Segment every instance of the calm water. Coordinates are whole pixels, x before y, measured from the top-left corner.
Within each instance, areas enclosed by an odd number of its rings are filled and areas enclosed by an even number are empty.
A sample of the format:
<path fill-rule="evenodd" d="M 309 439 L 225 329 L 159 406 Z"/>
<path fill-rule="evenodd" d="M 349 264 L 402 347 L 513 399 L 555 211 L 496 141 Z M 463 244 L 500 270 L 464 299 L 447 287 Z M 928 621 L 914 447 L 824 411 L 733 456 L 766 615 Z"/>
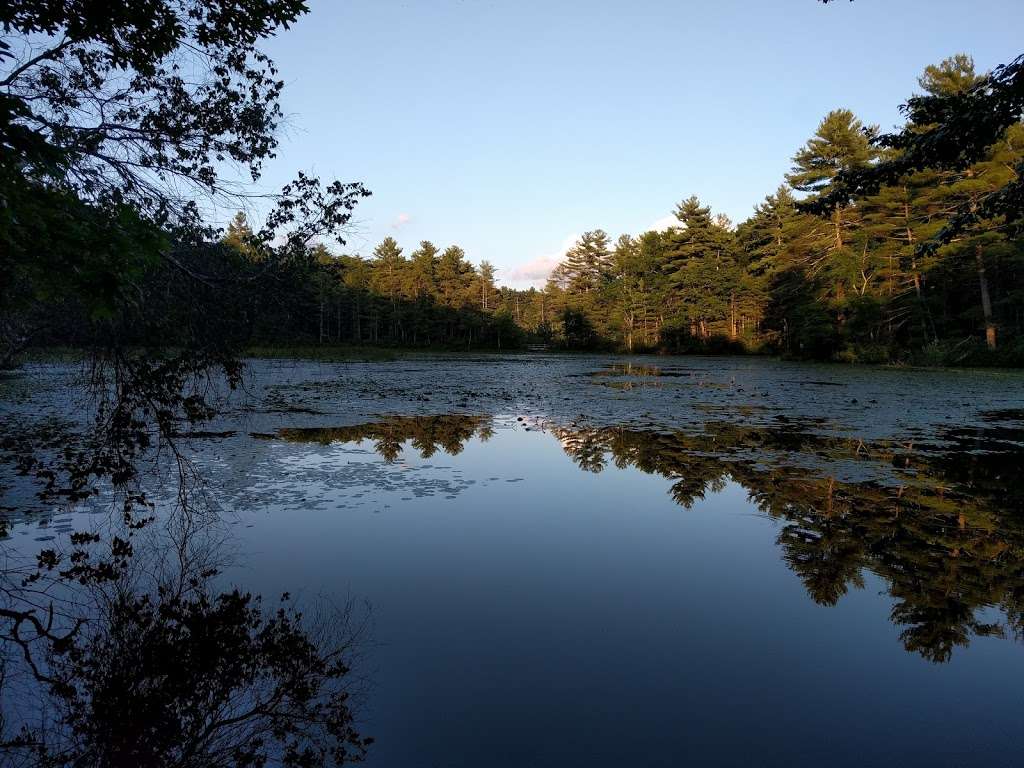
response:
<path fill-rule="evenodd" d="M 1008 549 L 984 564 L 968 548 L 991 546 L 998 537 L 930 517 L 936 510 L 834 488 L 831 519 L 814 480 L 764 471 L 760 487 L 743 487 L 724 466 L 701 478 L 685 457 L 651 454 L 671 476 L 636 469 L 626 450 L 617 458 L 599 436 L 537 431 L 511 419 L 423 419 L 368 426 L 370 436 L 357 443 L 346 430 L 285 433 L 268 451 L 302 481 L 305 498 L 260 516 L 243 531 L 254 583 L 268 593 L 283 581 L 305 591 L 365 595 L 373 604 L 377 640 L 367 730 L 379 737 L 372 764 L 412 766 L 694 764 L 1013 764 L 1024 715 L 1024 651 L 1014 638 L 1014 616 L 988 604 L 1024 587 L 1019 537 L 1005 540 Z"/>
<path fill-rule="evenodd" d="M 552 407 L 545 413 L 464 406 L 462 412 L 400 413 L 392 401 L 358 424 L 324 413 L 241 422 L 223 436 L 196 441 L 195 452 L 228 509 L 237 565 L 227 576 L 269 596 L 287 590 L 305 597 L 364 598 L 372 605 L 373 634 L 359 665 L 371 684 L 363 709 L 363 730 L 376 738 L 370 766 L 877 765 L 1017 765 L 1024 722 L 1024 483 L 1024 434 L 1022 381 L 1013 377 L 991 402 L 960 396 L 954 380 L 935 379 L 933 401 L 957 402 L 973 416 L 917 421 L 904 434 L 871 432 L 869 412 L 844 421 L 835 413 L 872 393 L 847 389 L 843 369 L 781 368 L 777 379 L 809 381 L 820 403 L 795 406 L 822 414 L 818 421 L 744 402 L 731 414 L 708 408 L 699 429 L 689 423 L 695 406 L 687 403 L 679 421 L 642 424 L 672 387 L 696 387 L 692 375 L 666 368 L 622 369 L 586 360 L 572 362 L 576 390 L 554 387 L 552 402 L 568 393 L 585 414 L 591 393 L 619 398 L 622 422 L 572 419 Z M 407 398 L 438 394 L 409 375 Z"/>

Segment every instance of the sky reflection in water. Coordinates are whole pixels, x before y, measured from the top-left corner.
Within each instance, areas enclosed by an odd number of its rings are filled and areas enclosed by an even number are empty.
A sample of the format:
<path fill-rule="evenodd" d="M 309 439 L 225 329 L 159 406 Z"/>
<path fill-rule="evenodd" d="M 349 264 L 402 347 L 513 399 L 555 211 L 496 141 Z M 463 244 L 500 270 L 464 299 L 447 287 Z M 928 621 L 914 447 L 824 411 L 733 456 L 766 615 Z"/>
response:
<path fill-rule="evenodd" d="M 988 435 L 960 435 L 965 451 L 957 455 L 818 438 L 790 429 L 776 433 L 711 424 L 701 435 L 538 425 L 506 417 L 398 417 L 351 428 L 291 430 L 257 437 L 264 474 L 247 474 L 247 500 L 263 499 L 263 513 L 242 516 L 243 581 L 256 590 L 366 597 L 373 605 L 377 645 L 370 649 L 367 672 L 374 680 L 366 731 L 377 737 L 371 766 L 763 764 L 1009 764 L 1022 723 L 1024 654 L 1016 638 L 1024 596 L 1024 525 L 1019 521 L 1020 491 L 1006 479 L 1021 457 L 1015 431 L 980 457 L 967 449 Z M 812 459 L 884 468 L 884 481 L 850 483 L 813 468 Z"/>

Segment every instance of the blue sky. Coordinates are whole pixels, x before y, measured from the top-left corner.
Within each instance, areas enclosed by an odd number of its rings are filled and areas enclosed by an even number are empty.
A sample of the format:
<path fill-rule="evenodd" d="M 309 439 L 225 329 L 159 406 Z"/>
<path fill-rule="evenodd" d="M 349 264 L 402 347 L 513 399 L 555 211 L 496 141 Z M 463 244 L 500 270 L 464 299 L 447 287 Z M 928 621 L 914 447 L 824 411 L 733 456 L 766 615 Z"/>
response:
<path fill-rule="evenodd" d="M 980 71 L 1006 61 L 1023 51 L 1024 3 L 1019 0 L 860 0 L 823 5 L 812 0 L 600 1 L 311 0 L 311 14 L 264 47 L 279 64 L 286 86 L 282 105 L 288 117 L 277 159 L 268 164 L 261 187 L 277 188 L 301 169 L 329 178 L 363 181 L 375 194 L 360 205 L 346 251 L 367 254 L 384 237 L 392 234 L 409 253 L 421 239 L 463 246 L 472 262 L 488 259 L 499 268 L 499 281 L 522 287 L 539 278 L 577 234 L 599 227 L 613 235 L 642 232 L 670 214 L 676 202 L 694 193 L 737 222 L 781 182 L 792 155 L 831 108 L 846 107 L 885 129 L 899 122 L 898 105 L 916 89 L 916 78 L 925 66 L 959 51 L 973 55 Z"/>

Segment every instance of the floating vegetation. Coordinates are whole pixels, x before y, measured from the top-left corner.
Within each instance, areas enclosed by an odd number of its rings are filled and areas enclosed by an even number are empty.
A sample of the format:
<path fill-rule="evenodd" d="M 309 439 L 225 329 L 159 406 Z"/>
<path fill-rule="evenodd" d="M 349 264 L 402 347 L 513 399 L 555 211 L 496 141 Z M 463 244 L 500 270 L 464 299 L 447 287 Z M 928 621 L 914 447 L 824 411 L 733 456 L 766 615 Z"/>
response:
<path fill-rule="evenodd" d="M 674 367 L 662 367 L 644 364 L 624 363 L 615 363 L 607 366 L 603 369 L 593 372 L 591 376 L 600 377 L 606 376 L 615 377 L 627 376 L 632 377 L 679 377 L 692 376 L 693 372 Z"/>

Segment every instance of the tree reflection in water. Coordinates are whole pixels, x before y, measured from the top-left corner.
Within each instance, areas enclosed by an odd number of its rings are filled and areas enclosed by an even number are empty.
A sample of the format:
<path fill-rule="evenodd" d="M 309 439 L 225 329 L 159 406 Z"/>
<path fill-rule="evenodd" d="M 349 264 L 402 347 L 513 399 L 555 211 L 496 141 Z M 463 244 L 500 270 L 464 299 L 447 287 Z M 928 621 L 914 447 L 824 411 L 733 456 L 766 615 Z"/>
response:
<path fill-rule="evenodd" d="M 582 471 L 600 472 L 609 464 L 670 478 L 672 500 L 687 508 L 732 481 L 742 486 L 757 509 L 782 523 L 777 540 L 785 563 L 801 580 L 811 600 L 832 607 L 850 590 L 863 587 L 865 569 L 883 578 L 895 603 L 890 616 L 906 649 L 935 662 L 947 662 L 956 647 L 966 647 L 974 636 L 994 636 L 1021 639 L 1024 627 L 1024 489 L 1009 481 L 1024 458 L 1020 431 L 1003 428 L 948 431 L 944 447 L 893 443 L 868 445 L 858 440 L 821 436 L 790 423 L 779 429 L 744 427 L 712 422 L 700 433 L 544 425 Z M 394 462 L 407 442 L 425 458 L 440 450 L 455 455 L 475 436 L 485 439 L 492 433 L 491 420 L 483 416 L 394 417 L 373 423 L 330 429 L 281 430 L 279 437 L 292 442 L 353 442 L 369 439 L 383 458 Z M 888 482 L 839 481 L 824 469 L 830 459 L 885 470 Z M 992 605 L 1005 613 L 1005 623 L 991 623 L 979 617 Z M 819 470 L 809 469 L 806 458 L 820 459 Z"/>
<path fill-rule="evenodd" d="M 76 533 L 67 552 L 45 551 L 28 571 L 8 570 L 3 611 L 7 654 L 3 671 L 6 754 L 26 765 L 313 765 L 362 759 L 369 741 L 358 734 L 352 702 L 352 661 L 364 625 L 347 609 L 308 620 L 285 597 L 270 610 L 248 593 L 218 590 L 217 521 L 201 504 L 201 487 L 179 492 L 173 513 L 157 521 L 130 513 L 104 533 Z M 585 472 L 600 472 L 611 464 L 669 478 L 672 500 L 685 508 L 734 481 L 746 489 L 752 505 L 781 523 L 777 539 L 783 558 L 816 603 L 830 607 L 863 583 L 865 569 L 883 578 L 895 603 L 890 616 L 907 651 L 941 663 L 979 635 L 1020 639 L 1024 629 L 1024 534 L 1022 489 L 1008 481 L 1021 463 L 1021 434 L 1005 427 L 947 432 L 944 445 L 876 444 L 825 436 L 787 424 L 784 431 L 711 422 L 700 433 L 532 424 L 557 438 L 566 454 Z M 396 462 L 407 445 L 424 457 L 460 453 L 471 439 L 488 440 L 495 428 L 488 416 L 392 417 L 352 427 L 280 430 L 278 440 L 321 443 L 369 441 L 385 461 Z M 853 481 L 829 475 L 829 461 L 885 470 L 886 481 Z M 127 511 L 149 504 L 126 488 L 119 489 Z M 984 609 L 995 606 L 1006 616 L 999 622 L 986 621 Z"/>
<path fill-rule="evenodd" d="M 199 399 L 181 401 L 182 382 L 157 370 L 170 393 L 155 428 L 141 416 L 146 406 L 122 395 L 123 388 L 100 389 L 115 394 L 98 409 L 97 426 L 79 434 L 59 425 L 50 433 L 5 440 L 2 447 L 53 510 L 84 502 L 110 513 L 95 516 L 90 529 L 74 532 L 62 544 L 34 553 L 9 549 L 0 576 L 0 751 L 3 764 L 45 768 L 145 766 L 208 767 L 317 766 L 362 760 L 371 741 L 358 733 L 352 696 L 360 690 L 351 668 L 366 626 L 365 612 L 351 606 L 319 606 L 313 615 L 304 615 L 286 594 L 272 605 L 222 582 L 225 532 L 200 474 L 171 436 L 207 417 Z"/>
<path fill-rule="evenodd" d="M 1023 457 L 1021 449 L 1010 444 L 985 445 L 986 434 L 953 435 L 960 450 L 912 456 L 902 446 L 865 446 L 859 442 L 804 434 L 710 424 L 703 434 L 659 433 L 622 429 L 572 430 L 552 428 L 568 454 L 586 471 L 601 471 L 600 455 L 610 457 L 618 467 L 631 466 L 672 479 L 672 498 L 685 508 L 730 480 L 743 486 L 758 509 L 783 523 L 778 539 L 786 564 L 798 575 L 814 602 L 834 606 L 849 588 L 862 588 L 864 568 L 884 578 L 896 603 L 890 619 L 902 628 L 901 639 L 906 649 L 937 662 L 948 661 L 955 646 L 966 646 L 972 636 L 1011 634 L 1019 639 L 1024 615 L 1024 526 L 1019 515 L 1022 498 L 1004 480 Z M 785 463 L 785 454 L 790 451 L 904 466 L 908 470 L 901 485 L 842 482 Z M 1005 628 L 976 618 L 986 606 L 999 606 L 1008 617 Z"/>
<path fill-rule="evenodd" d="M 364 440 L 372 441 L 376 452 L 388 462 L 396 461 L 407 441 L 424 458 L 431 458 L 439 449 L 452 456 L 461 453 L 467 441 L 475 436 L 485 441 L 493 434 L 492 420 L 488 417 L 475 415 L 443 415 L 439 416 L 394 417 L 368 424 L 326 428 L 290 428 L 279 430 L 276 436 L 290 442 L 316 443 L 324 445 L 339 442 L 358 442 Z"/>
<path fill-rule="evenodd" d="M 146 535 L 120 540 L 118 562 L 108 578 L 83 577 L 74 585 L 49 584 L 47 590 L 60 609 L 47 611 L 44 622 L 26 608 L 23 621 L 14 620 L 7 641 L 21 653 L 5 658 L 4 751 L 14 764 L 38 766 L 316 766 L 360 761 L 372 739 L 362 738 L 356 728 L 351 696 L 359 691 L 350 669 L 366 624 L 352 606 L 318 608 L 315 616 L 304 616 L 285 593 L 274 606 L 264 606 L 261 598 L 236 589 L 218 590 L 210 532 L 187 523 L 176 530 L 174 539 Z M 26 581 L 40 583 L 61 558 L 52 554 L 42 557 L 39 570 Z M 97 539 L 87 542 L 77 536 L 77 560 Z"/>

